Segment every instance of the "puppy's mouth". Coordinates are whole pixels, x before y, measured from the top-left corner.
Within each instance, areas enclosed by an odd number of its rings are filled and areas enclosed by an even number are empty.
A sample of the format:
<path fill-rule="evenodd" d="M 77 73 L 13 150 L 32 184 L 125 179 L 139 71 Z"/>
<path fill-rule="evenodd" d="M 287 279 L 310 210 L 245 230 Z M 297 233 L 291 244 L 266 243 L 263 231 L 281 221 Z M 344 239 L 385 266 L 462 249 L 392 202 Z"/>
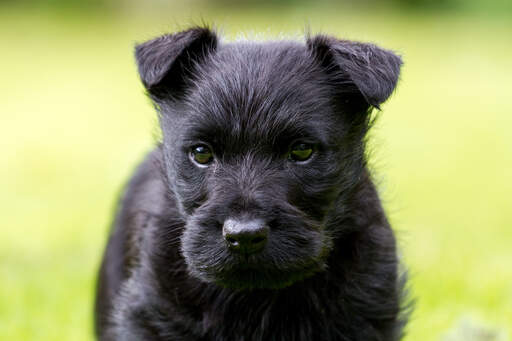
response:
<path fill-rule="evenodd" d="M 299 267 L 286 269 L 275 268 L 271 268 L 259 265 L 250 262 L 241 262 L 215 274 L 211 278 L 213 282 L 223 287 L 242 290 L 263 289 L 282 289 L 312 276 L 316 273 L 323 271 L 325 267 L 324 262 L 320 261 L 312 261 L 307 264 L 303 264 Z"/>
<path fill-rule="evenodd" d="M 310 277 L 325 270 L 326 266 L 326 261 L 330 248 L 325 245 L 321 249 L 307 256 L 296 258 L 283 262 L 278 259 L 269 256 L 273 251 L 267 250 L 260 254 L 235 253 L 229 252 L 223 253 L 223 256 L 216 259 L 211 263 L 203 267 L 191 269 L 191 273 L 204 282 L 213 283 L 223 287 L 240 290 L 269 289 L 280 289 L 285 288 Z"/>

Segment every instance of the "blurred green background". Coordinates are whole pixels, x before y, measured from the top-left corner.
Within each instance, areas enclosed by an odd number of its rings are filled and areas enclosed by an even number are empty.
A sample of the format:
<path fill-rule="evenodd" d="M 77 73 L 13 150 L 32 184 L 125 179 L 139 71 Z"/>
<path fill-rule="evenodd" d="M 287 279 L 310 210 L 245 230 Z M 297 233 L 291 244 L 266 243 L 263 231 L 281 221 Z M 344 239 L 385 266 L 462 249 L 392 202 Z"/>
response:
<path fill-rule="evenodd" d="M 101 257 L 116 198 L 135 165 L 152 146 L 158 134 L 156 116 L 142 90 L 133 61 L 133 44 L 165 32 L 185 28 L 191 23 L 211 22 L 231 40 L 240 35 L 275 37 L 281 35 L 302 38 L 305 28 L 351 39 L 375 42 L 402 54 L 405 64 L 397 92 L 385 105 L 372 136 L 372 163 L 388 213 L 399 238 L 404 261 L 410 269 L 412 294 L 418 301 L 408 329 L 407 341 L 453 340 L 509 340 L 512 329 L 512 60 L 512 0 L 452 0 L 276 1 L 192 1 L 186 2 L 118 0 L 40 0 L 0 1 L 0 340 L 92 340 L 92 305 L 96 270 Z"/>

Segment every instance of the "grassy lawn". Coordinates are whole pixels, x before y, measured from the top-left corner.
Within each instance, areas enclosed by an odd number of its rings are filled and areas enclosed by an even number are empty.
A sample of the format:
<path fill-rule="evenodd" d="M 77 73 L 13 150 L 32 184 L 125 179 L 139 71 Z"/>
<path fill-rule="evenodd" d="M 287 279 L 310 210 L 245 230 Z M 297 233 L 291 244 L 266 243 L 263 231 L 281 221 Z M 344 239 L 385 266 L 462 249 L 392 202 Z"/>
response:
<path fill-rule="evenodd" d="M 92 307 L 95 276 L 117 194 L 131 172 L 158 135 L 155 115 L 138 81 L 132 55 L 133 43 L 202 20 L 214 23 L 232 39 L 241 31 L 262 32 L 271 38 L 281 32 L 298 37 L 306 26 L 343 37 L 375 42 L 400 52 L 405 60 L 401 82 L 394 97 L 383 107 L 382 117 L 373 133 L 373 165 L 388 212 L 399 237 L 404 261 L 410 269 L 412 295 L 418 299 L 406 341 L 455 340 L 505 340 L 512 332 L 512 127 L 512 22 L 509 18 L 408 14 L 299 8 L 288 11 L 175 11 L 167 13 L 54 13 L 0 8 L 0 39 L 2 43 L 0 70 L 0 340 L 92 340 Z M 478 339 L 457 330 L 460 319 L 497 331 L 498 336 Z"/>

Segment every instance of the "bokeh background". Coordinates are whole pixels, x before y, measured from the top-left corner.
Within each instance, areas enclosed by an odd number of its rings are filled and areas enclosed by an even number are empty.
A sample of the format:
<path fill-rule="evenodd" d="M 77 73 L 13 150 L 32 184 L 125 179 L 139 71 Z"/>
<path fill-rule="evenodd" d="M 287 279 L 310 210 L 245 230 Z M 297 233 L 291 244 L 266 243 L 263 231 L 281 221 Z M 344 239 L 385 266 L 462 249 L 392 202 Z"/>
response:
<path fill-rule="evenodd" d="M 399 238 L 404 262 L 410 270 L 411 295 L 416 298 L 416 307 L 408 327 L 406 341 L 510 341 L 512 315 L 512 0 L 366 0 L 268 1 L 60 0 L 0 0 L 0 340 L 92 340 L 92 305 L 96 273 L 117 198 L 129 175 L 159 136 L 155 114 L 140 85 L 133 58 L 134 43 L 196 23 L 213 23 L 229 40 L 244 35 L 260 37 L 292 36 L 301 39 L 306 28 L 350 39 L 374 42 L 401 53 L 405 62 L 396 94 L 385 104 L 372 135 L 372 164 L 387 211 Z"/>

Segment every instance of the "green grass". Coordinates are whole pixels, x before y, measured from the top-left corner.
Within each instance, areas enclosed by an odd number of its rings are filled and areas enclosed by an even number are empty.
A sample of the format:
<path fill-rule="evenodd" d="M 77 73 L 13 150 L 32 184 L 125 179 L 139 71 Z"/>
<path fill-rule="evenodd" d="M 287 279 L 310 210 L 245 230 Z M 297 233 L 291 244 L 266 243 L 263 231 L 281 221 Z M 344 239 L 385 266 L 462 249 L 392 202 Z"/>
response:
<path fill-rule="evenodd" d="M 272 37 L 283 31 L 298 36 L 307 22 L 313 31 L 328 32 L 343 37 L 377 42 L 402 53 L 405 61 L 401 82 L 394 96 L 385 106 L 373 135 L 374 167 L 387 210 L 400 241 L 404 261 L 410 269 L 412 294 L 418 301 L 409 327 L 407 341 L 439 340 L 465 334 L 455 327 L 463 318 L 510 335 L 512 321 L 512 136 L 509 128 L 512 124 L 512 51 L 510 18 L 406 14 L 375 11 L 373 16 L 362 11 L 295 9 L 278 12 L 230 10 L 198 12 L 185 9 L 178 12 L 144 13 L 53 13 L 11 9 L 0 10 L 0 38 L 2 42 L 0 100 L 0 340 L 92 340 L 92 306 L 95 276 L 117 194 L 136 164 L 151 147 L 156 133 L 156 118 L 138 80 L 132 57 L 133 43 L 186 24 L 194 19 L 217 23 L 231 38 L 241 31 L 263 32 Z M 456 340 L 471 340 L 465 335 Z"/>

